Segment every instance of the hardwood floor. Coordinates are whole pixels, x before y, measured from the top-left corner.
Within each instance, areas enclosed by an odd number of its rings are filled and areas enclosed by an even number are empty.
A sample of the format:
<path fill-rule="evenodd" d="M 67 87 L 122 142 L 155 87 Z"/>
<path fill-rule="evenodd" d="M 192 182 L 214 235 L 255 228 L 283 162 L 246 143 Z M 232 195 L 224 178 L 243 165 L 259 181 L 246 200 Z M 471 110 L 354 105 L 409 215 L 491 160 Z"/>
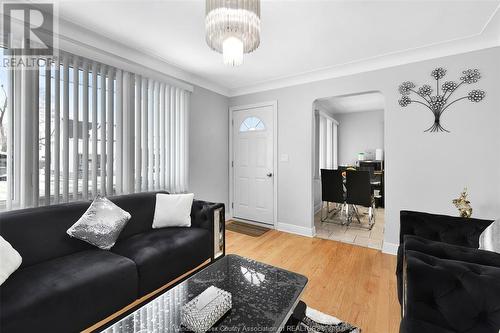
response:
<path fill-rule="evenodd" d="M 400 317 L 400 307 L 397 300 L 395 271 L 396 257 L 382 253 L 376 250 L 329 240 L 299 236 L 272 230 L 259 237 L 253 237 L 230 231 L 226 231 L 226 252 L 236 254 L 303 274 L 308 277 L 309 281 L 302 298 L 308 305 L 325 313 L 330 314 L 360 327 L 364 333 L 398 333 Z"/>

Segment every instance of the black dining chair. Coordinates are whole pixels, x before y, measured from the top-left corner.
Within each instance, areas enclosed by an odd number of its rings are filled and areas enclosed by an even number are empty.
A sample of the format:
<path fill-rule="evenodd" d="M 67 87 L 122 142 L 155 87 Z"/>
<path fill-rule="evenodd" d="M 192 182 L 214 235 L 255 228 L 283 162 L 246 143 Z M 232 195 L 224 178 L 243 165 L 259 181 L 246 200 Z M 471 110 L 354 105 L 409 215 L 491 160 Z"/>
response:
<path fill-rule="evenodd" d="M 346 178 L 346 204 L 352 206 L 352 212 L 348 218 L 349 225 L 352 221 L 354 215 L 361 226 L 361 223 L 357 206 L 362 206 L 368 208 L 368 229 L 372 228 L 375 222 L 374 208 L 375 202 L 372 193 L 372 187 L 370 181 L 370 175 L 369 171 L 347 171 Z"/>
<path fill-rule="evenodd" d="M 380 185 L 380 182 L 375 175 L 374 171 L 375 171 L 374 167 L 372 166 L 362 166 L 357 169 L 360 171 L 368 171 L 369 173 L 369 177 L 371 185 L 374 186 Z"/>
<path fill-rule="evenodd" d="M 342 210 L 345 204 L 345 200 L 344 181 L 341 170 L 321 169 L 322 206 L 321 211 L 321 221 L 323 222 L 329 218 L 329 214 L 333 212 L 332 216 Z M 323 206 L 325 202 L 327 203 L 326 216 L 323 216 Z M 329 205 L 331 203 L 335 203 L 336 207 L 330 212 Z M 345 224 L 342 221 L 341 224 Z"/>

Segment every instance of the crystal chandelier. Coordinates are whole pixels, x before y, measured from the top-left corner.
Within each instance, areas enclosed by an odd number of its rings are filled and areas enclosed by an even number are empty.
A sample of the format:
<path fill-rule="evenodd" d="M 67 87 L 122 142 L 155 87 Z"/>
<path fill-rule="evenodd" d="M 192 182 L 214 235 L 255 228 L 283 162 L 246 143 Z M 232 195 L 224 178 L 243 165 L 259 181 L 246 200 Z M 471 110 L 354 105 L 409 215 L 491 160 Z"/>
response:
<path fill-rule="evenodd" d="M 260 45 L 260 0 L 206 0 L 206 16 L 205 20 L 206 34 L 206 41 L 210 48 L 218 52 L 223 54 L 224 64 L 232 66 L 240 66 L 243 62 L 243 54 L 254 51 Z"/>

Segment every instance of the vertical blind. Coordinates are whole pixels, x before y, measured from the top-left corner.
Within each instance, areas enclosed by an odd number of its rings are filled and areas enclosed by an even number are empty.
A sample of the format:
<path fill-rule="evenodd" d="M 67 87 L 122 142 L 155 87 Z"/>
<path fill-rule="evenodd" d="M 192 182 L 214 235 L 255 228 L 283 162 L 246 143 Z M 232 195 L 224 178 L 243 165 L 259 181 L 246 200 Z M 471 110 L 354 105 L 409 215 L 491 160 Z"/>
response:
<path fill-rule="evenodd" d="M 13 102 L 8 109 L 7 209 L 22 208 L 92 198 L 98 195 L 109 195 L 156 190 L 167 190 L 171 192 L 183 192 L 187 190 L 188 162 L 188 129 L 189 91 L 166 83 L 67 53 L 60 53 L 59 62 L 47 62 L 36 69 L 16 69 L 9 72 L 10 87 L 9 98 Z"/>
<path fill-rule="evenodd" d="M 338 146 L 337 148 L 338 136 L 337 132 L 338 126 L 338 122 L 330 116 L 322 112 L 315 111 L 315 123 L 317 127 L 318 143 L 317 166 L 318 166 L 315 171 L 315 176 L 319 177 L 321 169 L 338 169 Z"/>

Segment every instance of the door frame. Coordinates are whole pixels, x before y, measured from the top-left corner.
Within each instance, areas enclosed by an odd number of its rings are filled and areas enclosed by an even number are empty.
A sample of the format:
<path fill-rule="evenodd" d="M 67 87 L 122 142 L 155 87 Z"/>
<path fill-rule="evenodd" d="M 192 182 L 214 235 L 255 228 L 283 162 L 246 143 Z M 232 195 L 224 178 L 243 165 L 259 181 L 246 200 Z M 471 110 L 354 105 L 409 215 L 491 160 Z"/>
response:
<path fill-rule="evenodd" d="M 234 212 L 233 208 L 234 202 L 234 167 L 233 169 L 234 153 L 233 139 L 234 131 L 234 123 L 233 114 L 236 112 L 260 107 L 271 106 L 273 110 L 273 187 L 273 226 L 276 230 L 277 224 L 278 190 L 278 115 L 278 104 L 277 100 L 269 101 L 245 105 L 233 106 L 229 108 L 229 188 L 229 217 L 234 219 Z M 256 221 L 246 221 L 244 222 L 265 226 L 270 226 L 267 224 Z"/>

